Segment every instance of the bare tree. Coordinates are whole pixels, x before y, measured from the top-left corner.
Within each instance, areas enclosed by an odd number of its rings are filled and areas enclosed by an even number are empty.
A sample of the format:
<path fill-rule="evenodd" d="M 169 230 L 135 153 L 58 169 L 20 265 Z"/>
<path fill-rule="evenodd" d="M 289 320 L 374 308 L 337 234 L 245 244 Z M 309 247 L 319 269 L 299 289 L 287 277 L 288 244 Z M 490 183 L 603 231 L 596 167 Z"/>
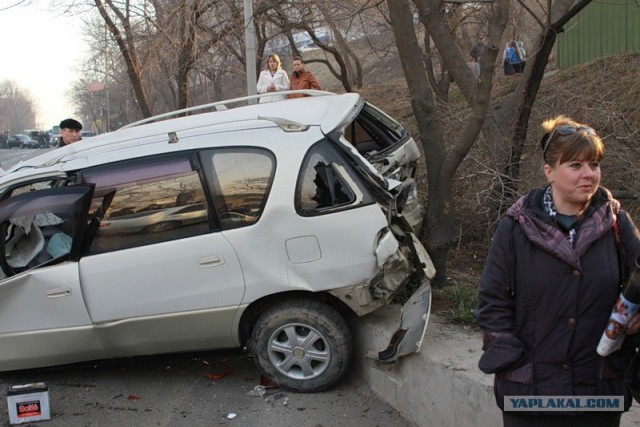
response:
<path fill-rule="evenodd" d="M 129 1 L 125 2 L 122 9 L 111 0 L 94 0 L 95 4 L 109 31 L 115 40 L 122 56 L 126 64 L 128 75 L 137 100 L 137 104 L 143 116 L 148 117 L 152 116 L 152 111 L 143 80 L 144 67 L 138 53 L 138 48 L 135 42 L 137 40 L 135 28 L 136 24 L 135 18 L 141 19 L 141 17 L 136 8 L 133 7 Z"/>
<path fill-rule="evenodd" d="M 306 63 L 323 63 L 335 78 L 339 80 L 346 91 L 362 87 L 363 79 L 363 73 L 361 61 L 348 42 L 348 33 L 354 19 L 372 7 L 369 1 L 353 2 L 308 1 L 292 2 L 281 0 L 262 3 L 255 13 L 257 18 L 270 21 L 277 30 L 273 36 L 282 35 L 287 39 L 293 57 L 300 55 L 295 38 L 296 33 L 306 33 L 315 46 L 321 49 L 325 56 L 324 58 L 316 55 L 312 58 L 304 59 Z M 327 32 L 331 35 L 330 40 L 325 37 Z"/>
<path fill-rule="evenodd" d="M 5 80 L 0 82 L 0 126 L 3 130 L 8 130 L 12 133 L 20 133 L 25 129 L 30 129 L 35 128 L 35 121 L 37 110 L 31 94 L 27 90 L 20 87 L 14 82 L 10 80 Z"/>
<path fill-rule="evenodd" d="M 166 0 L 133 1 L 105 0 L 92 0 L 117 47 L 120 54 L 135 97 L 135 104 L 144 118 L 151 116 L 154 110 L 171 110 L 185 108 L 193 103 L 192 90 L 194 77 L 212 76 L 201 63 L 204 58 L 208 58 L 213 47 L 242 24 L 234 10 L 235 2 L 228 0 L 181 0 L 177 2 Z"/>
<path fill-rule="evenodd" d="M 458 168 L 477 138 L 483 126 L 488 108 L 498 47 L 509 16 L 510 4 L 509 0 L 498 0 L 491 4 L 487 26 L 488 40 L 481 62 L 481 72 L 477 78 L 469 67 L 461 50 L 458 46 L 445 18 L 445 9 L 441 1 L 431 0 L 416 1 L 421 21 L 425 26 L 446 65 L 468 103 L 471 111 L 466 127 L 453 147 L 447 149 L 444 140 L 444 131 L 441 124 L 438 111 L 421 57 L 421 51 L 413 24 L 413 14 L 408 0 L 388 0 L 387 4 L 404 73 L 411 95 L 411 102 L 425 155 L 428 186 L 428 199 L 425 231 L 427 247 L 436 267 L 437 274 L 433 282 L 434 286 L 442 286 L 446 277 L 446 261 L 449 250 L 456 237 L 456 215 L 453 191 L 453 181 Z"/>
<path fill-rule="evenodd" d="M 513 15 L 512 5 L 506 1 L 496 1 L 484 5 L 470 2 L 464 10 L 465 14 L 454 19 L 446 19 L 455 13 L 455 6 L 439 0 L 413 0 L 428 35 L 425 39 L 426 64 L 430 66 L 430 40 L 438 51 L 441 66 L 455 83 L 468 104 L 470 113 L 466 126 L 451 148 L 447 148 L 443 142 L 444 132 L 439 121 L 439 112 L 432 93 L 439 99 L 445 99 L 442 82 L 426 72 L 418 59 L 420 47 L 411 21 L 412 12 L 409 0 L 387 1 L 406 80 L 410 90 L 413 109 L 426 157 L 428 189 L 426 243 L 438 270 L 435 284 L 440 286 L 445 277 L 447 252 L 456 239 L 454 202 L 452 184 L 458 167 L 482 132 L 484 139 L 492 141 L 499 160 L 492 198 L 497 216 L 516 196 L 520 164 L 530 116 L 547 64 L 558 34 L 566 23 L 591 1 L 550 0 L 545 4 L 518 0 L 521 5 L 540 26 L 540 35 L 532 44 L 526 69 L 510 96 L 499 105 L 489 105 L 497 53 L 502 51 L 503 35 L 509 21 L 522 21 L 522 14 Z M 480 61 L 481 71 L 477 80 L 471 72 L 463 55 L 464 39 L 471 37 L 470 28 L 489 36 L 485 52 Z M 467 20 L 460 28 L 463 40 L 456 40 L 454 24 Z"/>
<path fill-rule="evenodd" d="M 533 105 L 541 85 L 549 58 L 558 36 L 567 22 L 591 2 L 591 0 L 583 0 L 575 2 L 571 0 L 555 0 L 547 11 L 543 9 L 542 14 L 536 14 L 532 9 L 526 8 L 534 17 L 541 27 L 538 38 L 533 44 L 533 56 L 529 59 L 524 73 L 511 95 L 498 107 L 491 110 L 492 120 L 487 121 L 484 131 L 485 137 L 494 141 L 501 147 L 496 151 L 501 154 L 492 194 L 492 203 L 496 216 L 500 215 L 506 207 L 512 203 L 517 196 L 523 150 L 528 131 L 529 121 Z"/>
<path fill-rule="evenodd" d="M 4 4 L 0 6 L 0 12 L 19 6 L 26 6 L 30 4 L 31 4 L 32 0 L 12 0 L 14 1 L 9 1 L 8 4 Z"/>
<path fill-rule="evenodd" d="M 153 50 L 158 63 L 162 64 L 161 68 L 172 75 L 170 81 L 175 82 L 177 101 L 174 108 L 180 109 L 185 108 L 191 103 L 190 90 L 192 86 L 192 77 L 194 70 L 199 68 L 198 61 L 212 48 L 241 25 L 236 12 L 236 4 L 206 0 L 182 0 L 178 2 L 170 2 L 158 0 L 152 0 L 156 18 L 155 23 L 156 29 L 161 36 L 157 48 Z"/>

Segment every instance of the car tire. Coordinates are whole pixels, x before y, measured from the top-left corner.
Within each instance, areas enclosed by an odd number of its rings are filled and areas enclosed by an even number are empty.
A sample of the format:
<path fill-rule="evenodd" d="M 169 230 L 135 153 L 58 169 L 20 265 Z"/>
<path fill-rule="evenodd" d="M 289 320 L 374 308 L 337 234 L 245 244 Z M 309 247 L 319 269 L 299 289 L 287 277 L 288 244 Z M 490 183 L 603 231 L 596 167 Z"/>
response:
<path fill-rule="evenodd" d="M 346 320 L 339 312 L 329 305 L 313 300 L 296 299 L 287 301 L 271 307 L 260 316 L 252 332 L 250 347 L 258 367 L 262 369 L 267 376 L 283 388 L 299 392 L 318 392 L 330 388 L 341 378 L 348 368 L 353 350 L 352 335 Z"/>

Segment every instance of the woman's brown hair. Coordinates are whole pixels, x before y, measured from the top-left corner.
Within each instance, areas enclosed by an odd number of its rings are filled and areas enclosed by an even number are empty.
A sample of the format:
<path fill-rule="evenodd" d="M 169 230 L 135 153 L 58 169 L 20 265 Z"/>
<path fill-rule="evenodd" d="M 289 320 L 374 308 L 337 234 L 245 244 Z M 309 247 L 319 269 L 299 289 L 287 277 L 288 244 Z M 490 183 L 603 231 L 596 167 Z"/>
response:
<path fill-rule="evenodd" d="M 559 164 L 573 160 L 593 160 L 600 161 L 604 154 L 604 145 L 601 139 L 590 126 L 577 122 L 563 115 L 560 115 L 554 118 L 546 120 L 542 123 L 542 127 L 546 132 L 540 141 L 543 152 L 543 157 L 546 164 L 553 165 Z"/>

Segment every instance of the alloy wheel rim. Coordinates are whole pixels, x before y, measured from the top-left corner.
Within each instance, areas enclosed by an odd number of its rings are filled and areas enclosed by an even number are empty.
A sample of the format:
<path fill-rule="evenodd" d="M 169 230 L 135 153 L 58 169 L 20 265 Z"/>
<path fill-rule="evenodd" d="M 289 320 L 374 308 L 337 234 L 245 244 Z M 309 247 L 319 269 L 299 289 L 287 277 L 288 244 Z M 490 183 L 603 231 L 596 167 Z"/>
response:
<path fill-rule="evenodd" d="M 331 359 L 331 348 L 326 337 L 317 330 L 307 325 L 299 323 L 290 323 L 277 328 L 269 339 L 268 352 L 269 358 L 274 367 L 282 374 L 290 378 L 300 380 L 309 380 L 317 377 L 327 370 Z"/>

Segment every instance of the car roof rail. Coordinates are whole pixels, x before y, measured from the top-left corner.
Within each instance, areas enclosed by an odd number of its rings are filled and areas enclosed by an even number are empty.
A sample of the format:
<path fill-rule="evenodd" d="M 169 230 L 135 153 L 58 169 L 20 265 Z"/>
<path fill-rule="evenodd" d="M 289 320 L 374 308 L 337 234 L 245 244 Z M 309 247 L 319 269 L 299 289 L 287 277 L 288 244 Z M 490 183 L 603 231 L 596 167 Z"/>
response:
<path fill-rule="evenodd" d="M 271 92 L 255 95 L 251 95 L 195 106 L 169 112 L 157 115 L 134 122 L 124 126 L 119 129 L 125 129 L 166 119 L 179 115 L 186 115 L 186 113 L 207 112 L 202 110 L 210 110 L 221 111 L 229 109 L 231 105 L 272 96 L 277 95 L 281 95 L 300 94 L 310 96 L 320 96 L 335 95 L 335 93 L 326 91 L 316 90 L 291 90 L 287 91 Z"/>

